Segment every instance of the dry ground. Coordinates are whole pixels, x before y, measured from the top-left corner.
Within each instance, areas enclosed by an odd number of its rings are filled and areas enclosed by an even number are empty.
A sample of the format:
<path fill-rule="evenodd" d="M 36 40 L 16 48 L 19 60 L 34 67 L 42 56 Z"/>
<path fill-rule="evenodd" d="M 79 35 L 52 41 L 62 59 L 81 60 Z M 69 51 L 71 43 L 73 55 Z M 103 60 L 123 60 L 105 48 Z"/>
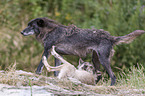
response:
<path fill-rule="evenodd" d="M 36 96 L 41 94 L 41 96 L 49 95 L 53 96 L 54 95 L 89 95 L 94 96 L 105 95 L 118 95 L 122 96 L 127 95 L 145 95 L 145 89 L 136 89 L 124 86 L 111 86 L 101 85 L 103 86 L 97 85 L 93 86 L 84 84 L 70 80 L 60 80 L 55 77 L 49 77 L 41 75 L 36 75 L 35 73 L 27 72 L 20 70 L 16 70 L 2 71 L 1 69 L 0 74 L 0 94 L 3 95 L 7 96 L 11 96 L 13 95 L 9 95 L 11 91 L 14 93 L 14 96 L 17 96 L 18 92 L 21 92 L 22 96 L 26 95 L 26 93 L 32 96 Z M 42 92 L 43 94 L 40 93 Z M 16 92 L 17 94 L 15 94 Z"/>

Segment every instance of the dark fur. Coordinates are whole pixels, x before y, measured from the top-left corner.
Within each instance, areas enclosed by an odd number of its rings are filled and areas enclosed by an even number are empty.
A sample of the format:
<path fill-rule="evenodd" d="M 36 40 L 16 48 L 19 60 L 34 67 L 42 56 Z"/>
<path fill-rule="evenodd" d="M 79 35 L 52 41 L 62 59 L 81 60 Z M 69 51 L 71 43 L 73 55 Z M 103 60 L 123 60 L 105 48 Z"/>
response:
<path fill-rule="evenodd" d="M 137 30 L 127 35 L 123 36 L 115 37 L 116 36 L 111 36 L 108 32 L 101 29 L 80 29 L 73 25 L 69 26 L 66 26 L 59 24 L 52 20 L 45 18 L 36 18 L 28 23 L 28 27 L 21 32 L 21 34 L 26 35 L 24 36 L 29 35 L 35 34 L 38 41 L 40 41 L 44 46 L 44 51 L 43 55 L 47 57 L 48 58 L 50 54 L 50 50 L 54 44 L 56 46 L 56 50 L 59 54 L 66 55 L 75 55 L 81 57 L 85 57 L 87 54 L 88 53 L 92 52 L 92 61 L 94 65 L 96 71 L 99 70 L 100 70 L 100 64 L 102 64 L 108 73 L 111 78 L 111 85 L 114 85 L 116 80 L 116 78 L 114 74 L 111 69 L 110 64 L 110 59 L 113 54 L 113 46 L 122 43 L 127 43 L 131 41 L 138 36 L 144 33 L 145 33 L 145 31 L 141 30 Z M 37 69 L 36 73 L 41 73 L 43 66 L 42 59 Z M 59 65 L 60 63 L 56 58 L 56 65 Z M 101 77 L 98 77 L 98 82 L 100 78 Z"/>

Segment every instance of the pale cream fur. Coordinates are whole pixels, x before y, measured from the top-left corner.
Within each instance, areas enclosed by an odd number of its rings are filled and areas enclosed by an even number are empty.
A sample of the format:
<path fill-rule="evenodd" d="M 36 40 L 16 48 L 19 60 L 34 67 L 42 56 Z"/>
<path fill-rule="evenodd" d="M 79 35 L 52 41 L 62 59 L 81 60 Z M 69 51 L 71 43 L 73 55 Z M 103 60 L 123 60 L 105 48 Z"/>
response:
<path fill-rule="evenodd" d="M 59 66 L 53 67 L 49 65 L 45 56 L 44 55 L 42 61 L 49 72 L 52 71 L 60 71 L 58 77 L 60 79 L 65 79 L 69 77 L 74 78 L 82 82 L 83 83 L 91 85 L 94 85 L 95 83 L 95 78 L 93 74 L 84 70 L 78 69 L 77 69 L 71 64 L 65 60 L 57 53 L 56 54 L 55 48 L 53 45 L 52 49 L 51 54 L 56 58 L 60 60 L 63 64 Z"/>

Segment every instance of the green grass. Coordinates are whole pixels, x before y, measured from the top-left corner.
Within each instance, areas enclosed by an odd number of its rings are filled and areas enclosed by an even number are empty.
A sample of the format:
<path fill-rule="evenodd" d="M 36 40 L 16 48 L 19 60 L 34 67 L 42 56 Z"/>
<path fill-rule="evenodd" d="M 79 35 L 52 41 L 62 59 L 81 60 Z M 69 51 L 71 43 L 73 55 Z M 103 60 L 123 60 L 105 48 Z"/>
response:
<path fill-rule="evenodd" d="M 138 65 L 137 69 L 135 66 L 133 66 L 127 71 L 129 72 L 124 73 L 126 72 L 120 72 L 120 75 L 116 76 L 118 77 L 117 83 L 117 86 L 126 87 L 134 88 L 141 89 L 145 89 L 145 73 L 144 75 L 145 70 L 143 66 L 142 65 Z"/>

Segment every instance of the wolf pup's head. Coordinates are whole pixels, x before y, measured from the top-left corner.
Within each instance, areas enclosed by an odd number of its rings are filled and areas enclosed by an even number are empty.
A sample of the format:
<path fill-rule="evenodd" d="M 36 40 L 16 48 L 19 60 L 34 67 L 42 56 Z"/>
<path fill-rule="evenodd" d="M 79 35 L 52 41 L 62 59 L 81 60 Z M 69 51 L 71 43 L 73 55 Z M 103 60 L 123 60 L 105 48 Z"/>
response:
<path fill-rule="evenodd" d="M 88 62 L 84 62 L 80 57 L 79 61 L 79 65 L 77 66 L 79 70 L 84 70 L 90 73 L 94 74 L 95 70 L 94 66 Z"/>

